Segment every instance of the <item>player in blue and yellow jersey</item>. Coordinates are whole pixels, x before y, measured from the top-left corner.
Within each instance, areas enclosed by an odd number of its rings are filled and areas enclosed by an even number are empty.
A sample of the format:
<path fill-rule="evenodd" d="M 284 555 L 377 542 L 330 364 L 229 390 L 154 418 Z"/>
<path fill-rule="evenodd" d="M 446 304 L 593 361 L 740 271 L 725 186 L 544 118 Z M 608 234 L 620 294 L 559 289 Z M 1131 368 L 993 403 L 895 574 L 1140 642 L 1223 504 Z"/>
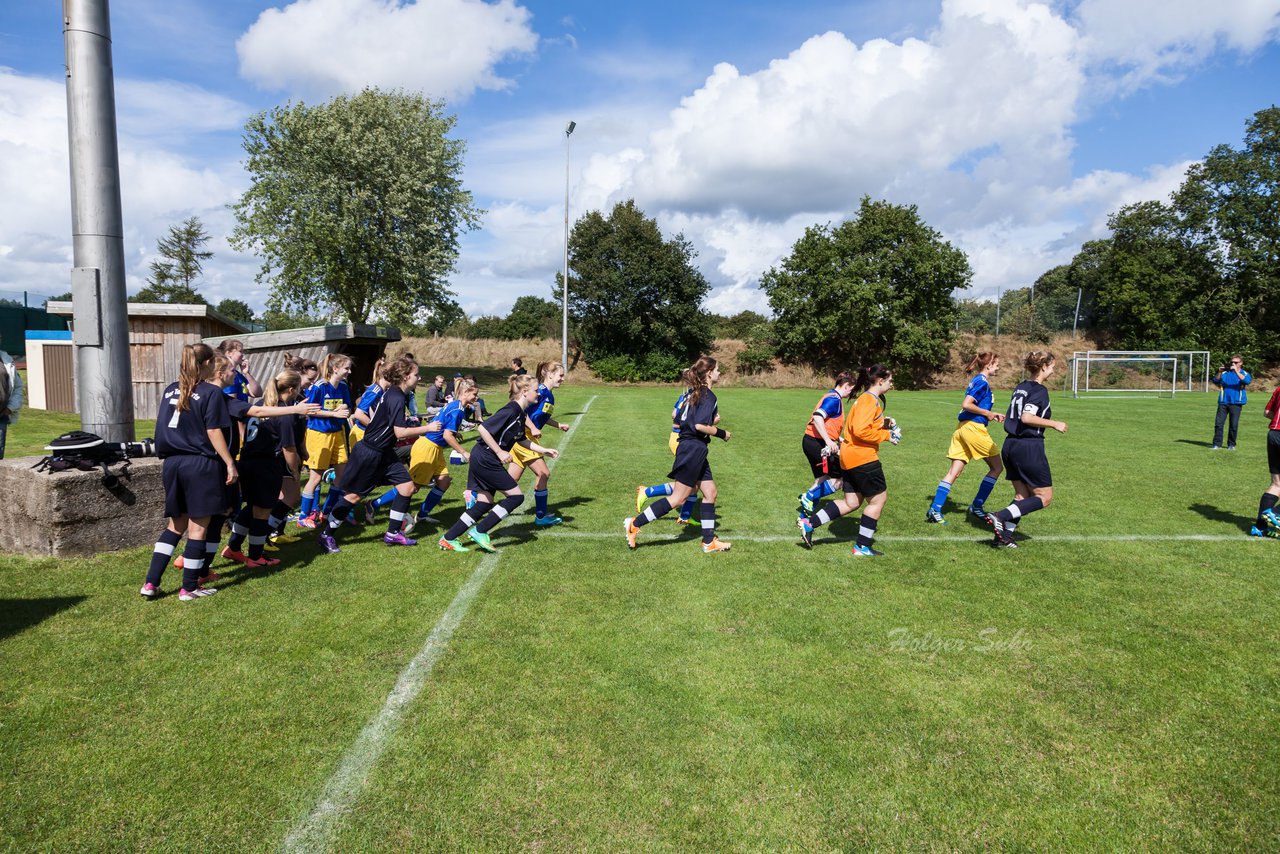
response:
<path fill-rule="evenodd" d="M 218 346 L 218 351 L 227 358 L 234 371 L 232 382 L 223 389 L 225 394 L 243 401 L 247 401 L 252 398 L 260 398 L 263 394 L 262 387 L 249 371 L 249 364 L 244 355 L 244 343 L 237 339 L 224 339 Z"/>
<path fill-rule="evenodd" d="M 948 456 L 951 461 L 949 470 L 940 482 L 926 516 L 926 522 L 946 524 L 942 511 L 953 484 L 970 461 L 985 459 L 990 471 L 983 479 L 970 506 L 970 512 L 985 519 L 984 504 L 996 484 L 1003 469 L 998 448 L 989 434 L 987 424 L 992 421 L 1003 422 L 1004 416 L 994 410 L 994 396 L 989 380 L 999 370 L 999 359 L 993 352 L 984 352 L 976 355 L 966 367 L 966 372 L 977 371 L 967 386 L 958 418 L 958 426 L 952 436 Z"/>
<path fill-rule="evenodd" d="M 854 378 L 850 372 L 841 372 L 835 377 L 832 389 L 825 393 L 813 409 L 802 439 L 802 449 L 815 477 L 812 486 L 798 497 L 800 513 L 804 514 L 811 513 L 822 498 L 839 490 L 841 483 L 841 470 L 839 464 L 839 439 L 844 421 L 844 401 L 851 393 L 854 386 Z"/>
<path fill-rule="evenodd" d="M 562 384 L 565 375 L 564 366 L 554 360 L 538 364 L 536 369 L 537 397 L 526 409 L 526 437 L 532 441 L 540 439 L 543 428 L 549 426 L 566 433 L 569 429 L 569 425 L 559 422 L 552 417 L 555 401 L 553 391 Z M 534 495 L 535 499 L 535 525 L 544 527 L 561 524 L 563 520 L 557 515 L 548 512 L 548 487 L 550 471 L 542 455 L 518 444 L 512 447 L 512 462 L 507 471 L 517 482 L 527 467 L 535 473 Z"/>
<path fill-rule="evenodd" d="M 1014 389 L 1004 423 L 1006 435 L 1001 454 L 1007 478 L 1014 487 L 1015 501 L 1003 510 L 986 516 L 994 531 L 992 545 L 997 548 L 1015 548 L 1013 533 L 1022 517 L 1050 506 L 1053 495 L 1052 475 L 1045 451 L 1044 435 L 1045 427 L 1066 434 L 1068 427 L 1065 422 L 1052 420 L 1049 394 L 1044 382 L 1055 370 L 1055 358 L 1053 353 L 1038 351 L 1029 354 L 1024 361 L 1025 373 L 1032 378 L 1022 382 Z"/>
<path fill-rule="evenodd" d="M 318 493 L 325 471 L 330 468 L 335 469 L 335 479 L 340 478 L 348 457 L 348 448 L 346 430 L 352 403 L 346 381 L 352 370 L 352 360 L 344 354 L 329 354 L 322 361 L 319 374 L 325 378 L 316 382 L 307 391 L 307 401 L 321 405 L 322 411 L 315 416 L 308 418 L 305 443 L 307 454 L 306 463 L 310 471 L 308 481 L 302 490 L 299 526 L 314 529 L 321 512 L 318 502 Z"/>
<path fill-rule="evenodd" d="M 645 499 L 669 496 L 673 493 L 674 485 L 671 481 L 658 484 L 649 486 L 637 485 L 636 496 L 636 506 L 637 514 L 643 512 Z M 674 457 L 677 451 L 680 432 L 680 414 L 691 391 L 687 388 L 677 399 L 672 411 L 672 427 L 669 439 L 669 449 Z M 696 489 L 681 505 L 677 523 L 683 525 L 690 523 L 692 514 L 698 502 L 698 494 Z"/>

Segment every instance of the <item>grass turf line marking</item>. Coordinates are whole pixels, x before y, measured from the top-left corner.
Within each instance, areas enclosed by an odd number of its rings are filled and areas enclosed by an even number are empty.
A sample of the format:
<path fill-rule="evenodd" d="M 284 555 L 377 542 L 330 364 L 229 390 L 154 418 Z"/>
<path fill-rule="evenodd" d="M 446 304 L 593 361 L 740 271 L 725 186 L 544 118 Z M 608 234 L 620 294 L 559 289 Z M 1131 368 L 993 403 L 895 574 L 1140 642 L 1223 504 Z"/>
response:
<path fill-rule="evenodd" d="M 281 845 L 281 850 L 287 852 L 309 852 L 326 850 L 330 844 L 335 824 L 357 799 L 369 775 L 399 728 L 406 709 L 420 695 L 454 632 L 465 616 L 476 596 L 496 567 L 500 558 L 499 553 L 486 555 L 456 595 L 418 652 L 401 673 L 379 712 L 364 727 L 326 783 L 319 799 L 307 815 L 295 825 Z M 595 399 L 593 394 L 558 446 L 562 450 L 567 447 L 578 425 L 586 415 Z M 558 459 L 548 459 L 548 469 L 552 468 Z M 519 515 L 523 507 L 511 516 Z"/>
<path fill-rule="evenodd" d="M 1238 535 L 1105 535 L 1044 534 L 1040 535 L 1027 535 L 1029 540 L 1037 542 L 1143 542 L 1150 541 L 1173 542 L 1223 542 L 1262 541 L 1267 538 Z M 875 542 L 918 543 L 961 543 L 972 542 L 976 539 L 990 539 L 991 535 L 974 528 L 974 536 L 878 535 Z M 799 535 L 759 535 L 735 534 L 725 531 L 726 537 L 734 542 L 739 541 L 756 543 L 799 542 Z M 602 539 L 624 541 L 622 535 L 603 532 L 575 531 L 557 531 L 556 538 Z M 698 540 L 697 535 L 676 533 L 651 535 L 646 538 L 650 542 L 657 541 Z M 815 543 L 846 543 L 852 539 L 825 537 L 813 539 Z"/>

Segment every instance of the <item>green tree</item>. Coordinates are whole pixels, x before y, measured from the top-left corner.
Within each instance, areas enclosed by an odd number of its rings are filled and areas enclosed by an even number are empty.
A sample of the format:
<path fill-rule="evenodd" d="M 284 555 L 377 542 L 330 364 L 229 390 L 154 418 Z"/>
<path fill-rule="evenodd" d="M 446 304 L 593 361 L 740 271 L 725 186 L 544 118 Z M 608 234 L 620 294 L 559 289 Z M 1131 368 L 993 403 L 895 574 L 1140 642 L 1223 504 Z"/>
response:
<path fill-rule="evenodd" d="M 712 314 L 713 333 L 716 338 L 738 340 L 746 340 L 760 326 L 770 326 L 770 320 L 760 313 L 749 310 L 745 310 L 731 316 L 725 316 Z"/>
<path fill-rule="evenodd" d="M 508 340 L 504 318 L 494 315 L 483 315 L 471 321 L 466 330 L 465 337 L 469 339 L 487 339 Z"/>
<path fill-rule="evenodd" d="M 778 356 L 786 361 L 807 363 L 819 369 L 832 371 L 879 362 L 890 365 L 902 387 L 919 386 L 946 360 L 958 313 L 952 295 L 967 286 L 973 274 L 966 257 L 920 219 L 915 206 L 902 206 L 863 197 L 857 216 L 836 226 L 809 227 L 779 267 L 769 270 L 760 281 L 775 315 L 774 334 Z"/>
<path fill-rule="evenodd" d="M 530 294 L 517 298 L 504 323 L 504 334 L 510 339 L 543 338 L 557 338 L 561 335 L 562 319 L 562 310 L 559 304 Z"/>
<path fill-rule="evenodd" d="M 158 239 L 157 247 L 160 258 L 151 262 L 147 284 L 131 298 L 137 302 L 192 304 L 204 304 L 208 301 L 196 290 L 195 284 L 202 274 L 203 262 L 214 256 L 213 252 L 202 248 L 211 239 L 199 217 L 193 216 L 176 225 L 170 226 L 168 236 Z"/>
<path fill-rule="evenodd" d="M 607 217 L 595 210 L 576 221 L 569 240 L 570 269 L 569 310 L 582 351 L 589 362 L 612 356 L 634 358 L 638 364 L 653 358 L 654 371 L 642 370 L 638 377 L 667 372 L 668 365 L 660 356 L 685 364 L 708 350 L 712 340 L 710 319 L 700 306 L 710 287 L 693 262 L 696 252 L 681 233 L 665 241 L 655 220 L 646 217 L 632 199 L 615 205 Z M 562 279 L 557 273 L 557 294 Z"/>
<path fill-rule="evenodd" d="M 237 221 L 231 244 L 240 250 L 258 252 L 264 260 L 257 280 L 271 283 L 270 305 L 274 310 L 334 311 L 351 322 L 367 322 L 372 317 L 397 320 L 447 306 L 453 300 L 445 279 L 454 270 L 460 234 L 478 226 L 480 212 L 460 179 L 465 143 L 447 137 L 457 120 L 443 112 L 443 103 L 414 94 L 366 89 L 355 96 L 339 96 L 324 104 L 281 106 L 254 116 L 247 123 L 243 143 L 252 184 L 235 206 Z"/>
<path fill-rule="evenodd" d="M 254 314 L 250 306 L 242 300 L 231 298 L 221 300 L 214 309 L 228 318 L 245 323 L 251 323 L 254 319 Z"/>

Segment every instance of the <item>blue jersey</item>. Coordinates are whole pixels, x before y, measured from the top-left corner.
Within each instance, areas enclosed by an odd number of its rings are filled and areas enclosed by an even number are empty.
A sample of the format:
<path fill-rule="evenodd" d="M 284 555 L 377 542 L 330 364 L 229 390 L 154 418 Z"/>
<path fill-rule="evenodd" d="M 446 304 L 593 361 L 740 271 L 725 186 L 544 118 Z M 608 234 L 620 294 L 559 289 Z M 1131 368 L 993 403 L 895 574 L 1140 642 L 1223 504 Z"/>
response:
<path fill-rule="evenodd" d="M 972 397 L 979 408 L 990 411 L 994 408 L 994 395 L 987 379 L 983 374 L 979 373 L 969 383 L 965 391 L 965 397 Z M 957 417 L 960 422 L 973 421 L 982 425 L 988 424 L 989 420 L 987 416 L 973 413 L 962 409 Z"/>
<path fill-rule="evenodd" d="M 250 397 L 248 391 L 248 380 L 240 371 L 235 370 L 231 384 L 223 388 L 224 394 L 242 401 L 248 401 Z"/>
<path fill-rule="evenodd" d="M 379 383 L 376 382 L 365 390 L 356 406 L 357 410 L 362 411 L 368 414 L 386 391 Z"/>
<path fill-rule="evenodd" d="M 349 390 L 345 381 L 339 383 L 336 387 L 326 381 L 317 381 L 308 389 L 306 398 L 308 402 L 319 404 L 325 410 L 332 411 L 345 406 L 350 410 L 352 406 Z M 335 418 L 312 416 L 307 419 L 307 429 L 322 433 L 332 433 L 341 431 L 345 424 L 344 420 Z"/>
<path fill-rule="evenodd" d="M 538 394 L 537 398 L 526 411 L 526 415 L 536 428 L 540 431 L 552 415 L 554 408 L 554 396 L 551 390 L 545 385 L 539 385 L 537 390 Z"/>
<path fill-rule="evenodd" d="M 426 438 L 441 448 L 450 447 L 443 436 L 446 430 L 456 434 L 461 432 L 461 424 L 464 419 L 465 413 L 460 401 L 456 399 L 447 403 L 435 419 L 442 423 L 442 430 L 434 432 L 427 432 Z"/>

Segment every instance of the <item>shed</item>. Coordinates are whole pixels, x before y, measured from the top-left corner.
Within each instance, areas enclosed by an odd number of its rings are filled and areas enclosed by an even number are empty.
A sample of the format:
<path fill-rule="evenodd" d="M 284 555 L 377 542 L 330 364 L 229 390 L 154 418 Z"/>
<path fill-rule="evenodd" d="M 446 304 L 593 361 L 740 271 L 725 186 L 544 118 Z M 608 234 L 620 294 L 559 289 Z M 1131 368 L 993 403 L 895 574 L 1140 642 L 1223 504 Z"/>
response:
<path fill-rule="evenodd" d="M 151 417 L 156 412 L 163 389 L 177 379 L 183 347 L 216 336 L 233 336 L 244 332 L 244 326 L 204 304 L 128 303 L 127 309 L 134 408 L 137 417 Z M 38 363 L 29 366 L 28 383 L 43 390 L 40 400 L 46 408 L 58 411 L 76 411 L 74 365 L 70 340 L 53 340 L 29 336 L 29 362 Z M 72 317 L 72 303 L 68 301 L 51 302 L 46 306 L 49 314 Z M 42 352 L 33 359 L 31 350 L 38 346 Z M 34 398 L 30 405 L 40 408 Z"/>
<path fill-rule="evenodd" d="M 235 338 L 243 342 L 252 374 L 261 382 L 283 368 L 285 355 L 308 358 L 318 363 L 329 353 L 339 353 L 352 357 L 354 365 L 348 385 L 354 390 L 364 389 L 372 380 L 374 363 L 384 355 L 387 343 L 401 340 L 400 330 L 395 327 L 360 324 L 331 324 L 331 325 L 233 335 L 225 334 L 206 338 L 205 343 L 215 347 L 225 338 Z"/>

